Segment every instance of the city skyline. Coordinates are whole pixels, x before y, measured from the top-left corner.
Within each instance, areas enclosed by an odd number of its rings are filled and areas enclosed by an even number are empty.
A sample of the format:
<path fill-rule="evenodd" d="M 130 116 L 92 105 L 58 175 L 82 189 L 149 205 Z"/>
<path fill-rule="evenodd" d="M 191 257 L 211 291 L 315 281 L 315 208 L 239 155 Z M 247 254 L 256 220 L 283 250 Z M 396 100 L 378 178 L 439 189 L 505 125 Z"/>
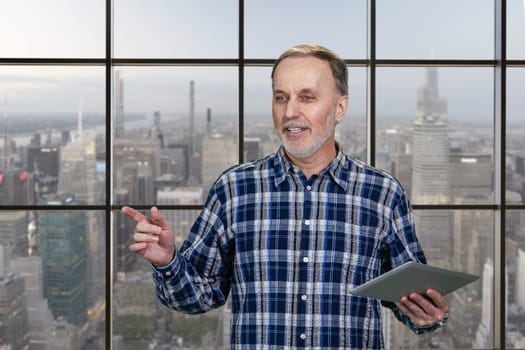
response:
<path fill-rule="evenodd" d="M 415 336 L 387 312 L 383 318 L 384 341 L 388 348 L 525 348 L 525 99 L 525 69 L 518 63 L 525 59 L 525 0 L 507 0 L 506 87 L 499 86 L 494 0 L 376 0 L 374 22 L 368 0 L 305 1 L 293 0 L 243 1 L 244 13 L 239 14 L 238 2 L 205 0 L 194 2 L 112 0 L 112 59 L 133 59 L 136 63 L 106 61 L 106 1 L 29 0 L 4 3 L 0 15 L 0 204 L 0 300 L 5 307 L 0 310 L 0 348 L 7 344 L 26 350 L 64 349 L 99 350 L 111 345 L 112 350 L 221 349 L 228 345 L 230 306 L 203 315 L 187 316 L 164 308 L 155 297 L 150 264 L 128 250 L 135 223 L 116 209 L 122 204 L 145 207 L 157 204 L 174 227 L 176 244 L 180 247 L 206 198 L 208 188 L 221 171 L 241 161 L 248 161 L 276 151 L 281 144 L 272 127 L 270 61 L 292 45 L 306 42 L 321 43 L 349 61 L 349 111 L 336 130 L 336 140 L 346 153 L 367 163 L 371 146 L 375 166 L 392 174 L 401 183 L 415 209 L 416 232 L 430 264 L 479 275 L 480 280 L 449 295 L 450 311 L 449 325 L 434 334 Z M 505 92 L 505 144 L 501 143 L 498 92 Z M 374 60 L 392 60 L 390 66 L 368 60 L 371 42 L 375 43 Z M 112 89 L 106 96 L 106 64 L 110 65 Z M 495 321 L 504 322 L 506 328 L 502 335 Z M 106 135 L 106 119 L 111 120 L 111 135 Z M 503 283 L 504 295 L 493 289 Z M 502 306 L 505 320 L 496 319 Z M 106 103 L 111 103 L 111 113 L 106 117 Z M 505 188 L 499 187 L 499 177 L 504 177 Z M 369 24 L 376 23 L 375 31 L 369 32 Z M 371 101 L 376 104 L 370 119 Z M 403 60 L 419 61 L 412 66 Z M 504 244 L 505 252 L 494 250 Z M 373 75 L 374 91 L 369 90 Z"/>

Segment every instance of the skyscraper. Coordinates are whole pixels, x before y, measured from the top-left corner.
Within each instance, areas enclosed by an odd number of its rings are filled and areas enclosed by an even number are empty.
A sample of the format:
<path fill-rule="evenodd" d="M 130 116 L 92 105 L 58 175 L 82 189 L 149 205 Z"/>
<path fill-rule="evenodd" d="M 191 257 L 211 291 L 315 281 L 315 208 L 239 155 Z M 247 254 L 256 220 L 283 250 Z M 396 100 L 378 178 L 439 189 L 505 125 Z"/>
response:
<path fill-rule="evenodd" d="M 0 344 L 5 344 L 9 346 L 13 349 L 28 349 L 29 343 L 29 330 L 27 309 L 24 280 L 21 274 L 13 272 L 5 272 L 1 271 L 0 276 Z"/>
<path fill-rule="evenodd" d="M 413 159 L 412 164 L 413 168 L 412 185 L 412 203 L 419 204 L 449 204 L 450 183 L 449 178 L 449 146 L 447 126 L 447 101 L 439 96 L 437 68 L 433 67 L 427 67 L 425 73 L 425 84 L 417 90 L 417 104 L 413 135 Z M 431 264 L 449 268 L 449 258 L 452 244 L 450 215 L 449 211 L 438 210 L 434 211 L 424 210 L 426 211 L 416 211 L 414 215 L 417 231 L 428 259 Z"/>
<path fill-rule="evenodd" d="M 117 70 L 116 72 L 114 85 L 115 87 L 115 115 L 114 122 L 115 120 L 114 134 L 115 138 L 120 138 L 124 136 L 124 87 L 122 75 L 121 71 Z"/>
<path fill-rule="evenodd" d="M 478 327 L 476 335 L 473 344 L 473 348 L 493 348 L 492 334 L 491 330 L 493 327 L 492 311 L 493 291 L 493 277 L 494 266 L 492 260 L 488 259 L 483 266 L 482 281 L 482 310 L 481 321 Z"/>
<path fill-rule="evenodd" d="M 28 236 L 27 232 L 28 222 L 27 213 L 24 211 L 0 211 L 0 244 L 13 250 L 13 254 L 16 256 L 24 256 L 28 254 Z"/>
<path fill-rule="evenodd" d="M 55 318 L 62 317 L 70 323 L 78 326 L 83 324 L 86 320 L 87 306 L 87 229 L 86 214 L 82 211 L 67 211 L 63 209 L 59 211 L 44 211 L 39 214 L 38 224 L 40 235 L 40 248 L 43 266 L 43 291 Z M 65 206 L 79 204 L 73 195 L 65 195 L 51 199 L 44 199 L 38 204 L 45 205 L 58 205 Z"/>
<path fill-rule="evenodd" d="M 416 116 L 414 124 L 413 145 L 413 172 L 412 199 L 414 203 L 423 204 L 447 204 L 449 197 L 449 150 L 447 116 L 447 100 L 438 96 L 438 88 L 437 67 L 427 67 L 425 77 L 425 84 L 417 90 L 417 103 Z"/>

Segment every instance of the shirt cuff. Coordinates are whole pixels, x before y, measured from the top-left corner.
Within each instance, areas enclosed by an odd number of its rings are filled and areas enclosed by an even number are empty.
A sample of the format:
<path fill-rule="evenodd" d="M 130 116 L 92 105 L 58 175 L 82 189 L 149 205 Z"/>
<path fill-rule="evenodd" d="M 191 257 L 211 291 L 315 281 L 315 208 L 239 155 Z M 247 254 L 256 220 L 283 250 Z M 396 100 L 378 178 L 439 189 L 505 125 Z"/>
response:
<path fill-rule="evenodd" d="M 175 250 L 174 256 L 170 263 L 167 265 L 158 267 L 160 266 L 151 265 L 154 272 L 157 277 L 159 277 L 163 279 L 170 279 L 180 271 L 181 267 L 178 257 L 178 252 L 179 251 Z"/>
<path fill-rule="evenodd" d="M 431 332 L 446 325 L 446 324 L 448 320 L 448 313 L 445 313 L 443 319 L 430 326 L 426 327 L 419 327 L 412 323 L 410 319 L 411 327 L 416 334 L 421 334 L 429 332 Z"/>

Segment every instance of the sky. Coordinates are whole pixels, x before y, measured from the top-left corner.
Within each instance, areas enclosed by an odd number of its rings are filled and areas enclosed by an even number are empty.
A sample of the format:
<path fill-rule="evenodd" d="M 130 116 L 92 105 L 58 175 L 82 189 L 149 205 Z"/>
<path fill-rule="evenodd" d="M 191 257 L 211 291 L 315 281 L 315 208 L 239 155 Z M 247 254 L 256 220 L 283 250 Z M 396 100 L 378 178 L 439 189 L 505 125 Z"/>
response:
<path fill-rule="evenodd" d="M 114 0 L 113 52 L 115 58 L 237 58 L 238 20 L 237 2 L 233 0 L 212 1 L 136 0 Z M 377 0 L 377 58 L 493 59 L 494 54 L 493 43 L 494 29 L 492 0 L 418 0 Z M 287 48 L 298 43 L 317 42 L 330 48 L 346 59 L 363 59 L 367 57 L 367 6 L 365 0 L 317 1 L 245 0 L 245 57 L 274 59 Z M 34 0 L 12 1 L 3 0 L 0 15 L 0 57 L 103 58 L 105 54 L 105 0 Z M 196 82 L 196 103 L 201 111 L 211 108 L 218 113 L 232 113 L 237 111 L 237 69 L 230 67 L 115 67 L 123 72 L 125 88 L 125 111 L 151 113 L 156 110 L 170 112 L 187 111 L 189 80 Z M 8 99 L 3 108 L 11 112 L 75 112 L 78 108 L 78 101 L 82 99 L 84 111 L 104 112 L 104 67 L 0 66 L 0 97 Z M 486 113 L 492 94 L 492 69 L 479 67 L 465 70 L 450 68 L 440 68 L 441 94 L 449 99 L 449 114 L 454 118 L 478 116 Z M 378 115 L 393 116 L 413 114 L 415 110 L 415 90 L 424 83 L 422 68 L 378 68 L 377 76 Z M 268 68 L 251 67 L 246 69 L 245 111 L 253 114 L 270 112 L 270 82 Z M 508 58 L 525 59 L 525 21 L 524 0 L 508 0 Z M 350 67 L 351 113 L 358 115 L 366 113 L 366 69 Z M 525 75 L 517 67 L 509 81 L 509 114 L 521 118 L 523 107 L 520 91 L 525 87 Z M 492 116 L 482 115 L 483 120 Z"/>

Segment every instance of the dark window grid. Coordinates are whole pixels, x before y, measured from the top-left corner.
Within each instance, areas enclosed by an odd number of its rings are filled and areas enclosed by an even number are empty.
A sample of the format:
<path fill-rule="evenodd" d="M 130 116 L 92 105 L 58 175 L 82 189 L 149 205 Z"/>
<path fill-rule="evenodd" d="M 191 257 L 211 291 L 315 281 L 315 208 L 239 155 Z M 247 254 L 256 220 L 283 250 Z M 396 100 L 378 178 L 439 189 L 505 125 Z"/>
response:
<path fill-rule="evenodd" d="M 501 280 L 505 274 L 504 251 L 505 213 L 509 210 L 525 210 L 525 204 L 509 204 L 505 202 L 504 164 L 506 151 L 505 136 L 505 110 L 506 92 L 505 83 L 507 67 L 525 67 L 525 60 L 506 60 L 506 0 L 496 0 L 495 20 L 496 25 L 495 50 L 497 58 L 493 60 L 445 60 L 375 59 L 375 0 L 370 0 L 369 5 L 369 60 L 346 60 L 348 66 L 368 67 L 368 92 L 369 106 L 368 115 L 369 163 L 375 164 L 375 71 L 377 67 L 410 67 L 417 66 L 490 67 L 495 68 L 495 150 L 498 157 L 496 167 L 499 180 L 497 204 L 477 205 L 462 204 L 452 205 L 413 205 L 415 210 L 492 210 L 499 218 L 499 229 L 497 226 L 495 256 L 499 263 L 495 270 L 499 286 L 499 296 L 494 310 L 499 316 L 493 330 L 495 335 L 495 344 L 497 348 L 504 348 L 506 330 L 504 321 L 505 287 Z M 77 58 L 73 59 L 35 58 L 0 58 L 0 65 L 55 66 L 69 65 L 88 66 L 104 66 L 106 70 L 106 150 L 108 155 L 112 154 L 111 126 L 112 78 L 112 69 L 117 66 L 160 66 L 164 65 L 175 66 L 199 65 L 206 66 L 237 66 L 239 70 L 239 160 L 243 158 L 243 114 L 244 68 L 252 66 L 271 66 L 274 60 L 260 59 L 244 59 L 244 1 L 239 0 L 239 58 L 227 59 L 112 59 L 112 32 L 111 1 L 107 0 L 106 5 L 106 59 L 89 59 Z M 110 218 L 113 211 L 122 207 L 111 204 L 111 156 L 106 161 L 106 203 L 102 205 L 67 206 L 67 210 L 103 210 L 106 215 L 106 235 L 110 243 L 111 222 Z M 0 206 L 1 211 L 28 210 L 43 211 L 65 209 L 61 206 Z M 106 347 L 111 349 L 111 307 L 106 307 Z M 158 207 L 165 210 L 199 210 L 201 205 L 164 205 Z M 106 300 L 111 306 L 111 269 L 106 268 Z M 108 243 L 106 253 L 106 266 L 111 267 L 112 261 L 112 249 Z M 148 206 L 139 206 L 138 209 L 148 209 Z"/>

